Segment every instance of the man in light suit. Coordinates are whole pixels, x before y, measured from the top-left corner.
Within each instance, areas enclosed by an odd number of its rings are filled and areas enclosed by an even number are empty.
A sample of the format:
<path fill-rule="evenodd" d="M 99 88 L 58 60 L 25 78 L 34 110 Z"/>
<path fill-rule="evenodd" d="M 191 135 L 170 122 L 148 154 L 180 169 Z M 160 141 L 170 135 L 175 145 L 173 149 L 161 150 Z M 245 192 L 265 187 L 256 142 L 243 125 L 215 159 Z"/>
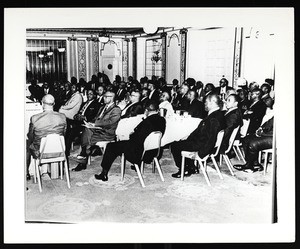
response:
<path fill-rule="evenodd" d="M 112 164 L 117 157 L 123 153 L 125 154 L 125 157 L 129 162 L 139 164 L 141 161 L 142 154 L 144 149 L 143 146 L 145 138 L 153 131 L 159 131 L 164 134 L 166 126 L 166 120 L 158 114 L 158 106 L 157 102 L 153 100 L 149 100 L 146 105 L 145 113 L 146 117 L 134 130 L 134 131 L 130 136 L 129 140 L 121 141 L 116 142 L 108 144 L 104 153 L 101 165 L 102 169 L 101 173 L 95 176 L 96 180 L 108 181 L 108 172 Z"/>
<path fill-rule="evenodd" d="M 175 142 L 171 144 L 171 152 L 173 156 L 176 165 L 179 169 L 177 173 L 172 174 L 172 177 L 177 178 L 181 178 L 181 159 L 182 161 L 181 152 L 184 151 L 198 151 L 198 155 L 202 158 L 204 157 L 213 151 L 217 138 L 218 133 L 225 127 L 224 115 L 220 109 L 223 103 L 219 96 L 216 94 L 211 94 L 207 96 L 205 104 L 205 108 L 208 112 L 208 116 L 201 121 L 199 125 L 189 136 L 186 140 Z M 195 169 L 193 169 L 193 163 L 191 160 L 187 160 L 187 164 L 188 164 L 184 173 L 185 177 L 195 173 Z"/>
<path fill-rule="evenodd" d="M 28 139 L 28 151 L 27 155 L 30 159 L 30 155 L 32 155 L 34 159 L 38 158 L 40 154 L 39 151 L 40 147 L 41 139 L 49 134 L 55 133 L 61 135 L 65 135 L 67 125 L 66 120 L 66 115 L 53 111 L 54 101 L 55 101 L 53 96 L 47 93 L 42 99 L 43 112 L 32 116 L 30 121 L 29 130 L 27 135 Z M 28 167 L 27 169 L 27 178 L 28 176 Z"/>
<path fill-rule="evenodd" d="M 215 92 L 219 95 L 224 99 L 227 91 L 229 90 L 233 90 L 233 88 L 229 86 L 228 85 L 228 80 L 226 78 L 222 78 L 219 82 L 220 86 L 218 87 L 216 87 Z"/>
<path fill-rule="evenodd" d="M 115 93 L 108 90 L 104 95 L 104 101 L 105 105 L 99 109 L 99 111 L 93 123 L 86 123 L 86 127 L 83 132 L 81 136 L 81 146 L 82 152 L 81 150 L 80 156 L 82 157 L 82 161 L 78 164 L 76 168 L 72 169 L 74 171 L 80 171 L 86 169 L 87 159 L 89 155 L 93 154 L 93 150 L 96 148 L 95 144 L 100 141 L 111 141 L 115 139 L 115 132 L 119 121 L 121 116 L 121 109 L 114 103 L 115 97 Z"/>

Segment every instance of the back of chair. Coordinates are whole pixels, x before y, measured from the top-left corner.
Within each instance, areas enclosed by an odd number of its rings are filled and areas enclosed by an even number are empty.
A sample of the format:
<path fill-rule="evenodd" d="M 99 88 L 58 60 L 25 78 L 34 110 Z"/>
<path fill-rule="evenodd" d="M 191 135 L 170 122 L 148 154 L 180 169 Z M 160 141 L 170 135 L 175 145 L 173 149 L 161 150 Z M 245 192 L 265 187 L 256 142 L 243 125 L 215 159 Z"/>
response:
<path fill-rule="evenodd" d="M 235 128 L 232 133 L 229 140 L 229 144 L 227 150 L 226 148 L 225 154 L 227 154 L 231 149 L 233 145 L 235 139 L 239 130 L 240 126 L 239 126 Z"/>
<path fill-rule="evenodd" d="M 240 130 L 240 134 L 242 138 L 246 136 L 247 134 L 248 128 L 250 123 L 250 119 L 243 119 L 243 125 Z"/>
<path fill-rule="evenodd" d="M 41 139 L 40 152 L 40 157 L 41 163 L 54 162 L 51 160 L 55 158 L 55 161 L 58 161 L 65 160 L 65 144 L 64 137 L 58 134 L 50 134 Z"/>
<path fill-rule="evenodd" d="M 216 149 L 214 154 L 211 155 L 213 156 L 217 156 L 219 152 L 220 146 L 221 146 L 224 135 L 224 130 L 223 130 L 219 131 L 219 132 L 217 136 L 217 139 L 215 145 L 215 149 Z"/>
<path fill-rule="evenodd" d="M 146 138 L 144 142 L 144 151 L 152 150 L 155 149 L 159 149 L 161 145 L 161 141 L 162 133 L 159 131 L 155 131 L 151 133 L 146 137 Z"/>

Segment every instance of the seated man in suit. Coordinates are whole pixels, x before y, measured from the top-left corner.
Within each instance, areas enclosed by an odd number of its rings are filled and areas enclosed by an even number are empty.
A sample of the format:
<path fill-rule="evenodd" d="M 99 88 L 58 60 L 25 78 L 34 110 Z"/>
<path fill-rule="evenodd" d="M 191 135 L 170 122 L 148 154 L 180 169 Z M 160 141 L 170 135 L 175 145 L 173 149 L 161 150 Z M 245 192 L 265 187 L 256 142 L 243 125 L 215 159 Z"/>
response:
<path fill-rule="evenodd" d="M 175 163 L 179 170 L 177 173 L 172 174 L 172 177 L 177 178 L 181 178 L 181 159 L 182 161 L 181 152 L 184 151 L 197 151 L 201 159 L 213 151 L 217 138 L 218 133 L 225 127 L 224 113 L 219 109 L 222 107 L 223 103 L 219 96 L 216 94 L 211 94 L 207 96 L 205 104 L 205 108 L 208 112 L 208 116 L 202 120 L 197 128 L 190 134 L 186 140 L 175 142 L 171 144 L 171 152 L 173 155 Z M 193 169 L 193 163 L 191 160 L 187 160 L 187 165 L 186 170 L 184 173 L 185 176 L 189 176 L 194 173 L 195 173 L 195 169 Z"/>
<path fill-rule="evenodd" d="M 103 85 L 99 85 L 97 88 L 96 93 L 97 91 L 97 101 L 101 106 L 104 105 L 104 94 L 106 91 L 105 87 Z"/>
<path fill-rule="evenodd" d="M 150 91 L 149 95 L 149 99 L 152 100 L 154 100 L 158 105 L 159 103 L 159 99 L 160 93 L 158 89 L 157 90 L 158 86 L 158 82 L 155 80 L 149 80 L 148 83 L 148 87 Z"/>
<path fill-rule="evenodd" d="M 55 133 L 61 135 L 65 135 L 67 125 L 66 120 L 66 115 L 53 111 L 54 101 L 55 101 L 53 96 L 47 93 L 42 99 L 43 112 L 32 116 L 30 121 L 29 130 L 27 135 L 28 139 L 28 151 L 27 156 L 29 156 L 29 160 L 27 157 L 27 163 L 30 159 L 30 153 L 34 159 L 38 158 L 40 154 L 39 151 L 40 147 L 41 139 L 49 134 Z M 27 169 L 27 178 L 30 177 L 28 173 L 28 166 Z"/>
<path fill-rule="evenodd" d="M 224 130 L 224 135 L 220 149 L 219 153 L 223 154 L 228 147 L 230 137 L 234 129 L 239 126 L 241 127 L 243 123 L 242 116 L 240 109 L 238 107 L 238 96 L 234 94 L 228 96 L 225 103 L 227 110 L 224 115 L 226 124 L 226 128 Z"/>
<path fill-rule="evenodd" d="M 145 107 L 148 100 L 149 100 L 149 96 L 150 90 L 149 91 L 148 87 L 146 87 L 142 88 L 141 96 L 142 94 L 140 102 L 143 108 L 143 112 L 145 111 Z"/>
<path fill-rule="evenodd" d="M 266 107 L 265 103 L 261 100 L 262 93 L 261 89 L 257 88 L 256 88 L 252 90 L 251 94 L 251 98 L 252 102 L 250 106 L 247 111 L 244 112 L 243 118 L 248 119 L 250 119 L 250 121 L 248 129 L 247 134 L 254 134 L 261 124 L 261 123 L 266 111 Z"/>
<path fill-rule="evenodd" d="M 118 86 L 118 89 L 116 91 L 116 100 L 119 102 L 123 100 L 126 96 L 126 92 L 127 94 L 126 88 L 125 90 L 126 85 L 124 81 L 121 81 Z"/>
<path fill-rule="evenodd" d="M 265 104 L 267 100 L 268 102 L 268 99 L 272 99 L 270 95 L 271 90 L 271 86 L 267 83 L 265 83 L 261 85 L 260 89 L 262 90 L 262 94 L 263 94 L 261 98 L 261 100 L 265 102 Z"/>
<path fill-rule="evenodd" d="M 129 140 L 121 141 L 110 143 L 107 146 L 101 163 L 102 171 L 100 174 L 94 176 L 97 180 L 108 181 L 108 173 L 112 164 L 117 157 L 124 153 L 126 160 L 134 164 L 140 164 L 142 158 L 144 140 L 151 132 L 155 131 L 159 131 L 164 134 L 166 123 L 165 119 L 159 116 L 158 111 L 158 106 L 156 102 L 151 100 L 147 103 L 145 113 L 146 117 L 135 129 L 131 135 Z"/>
<path fill-rule="evenodd" d="M 130 95 L 130 100 L 129 102 L 122 111 L 121 116 L 121 118 L 127 118 L 136 116 L 139 114 L 143 114 L 143 108 L 140 102 L 140 95 L 141 95 L 139 91 L 137 90 L 133 90 Z"/>
<path fill-rule="evenodd" d="M 199 101 L 198 98 L 197 92 L 194 90 L 189 90 L 187 97 L 187 98 L 189 101 L 189 103 L 186 110 L 192 117 L 199 118 L 203 119 L 206 115 L 206 114 L 203 102 Z"/>
<path fill-rule="evenodd" d="M 37 84 L 37 80 L 33 79 L 31 80 L 31 84 L 28 88 L 29 91 L 31 95 L 30 94 L 30 99 L 36 102 L 41 102 L 43 96 L 44 96 L 42 88 Z"/>
<path fill-rule="evenodd" d="M 189 90 L 189 86 L 185 83 L 183 83 L 180 88 L 179 93 L 173 103 L 173 106 L 175 110 L 182 110 L 186 111 L 189 104 L 189 100 L 187 98 L 187 94 Z"/>
<path fill-rule="evenodd" d="M 97 114 L 99 110 L 100 104 L 97 100 L 96 98 L 96 94 L 95 90 L 89 89 L 87 92 L 87 102 L 83 103 L 81 108 L 77 114 L 75 114 L 71 125 L 70 130 L 66 136 L 66 154 L 69 155 L 70 151 L 71 145 L 75 137 L 80 135 L 84 128 L 83 123 L 84 125 L 84 121 L 89 122 L 93 121 Z"/>
<path fill-rule="evenodd" d="M 174 110 L 171 103 L 169 102 L 170 100 L 170 95 L 168 91 L 165 91 L 164 93 L 163 91 L 160 97 L 160 100 L 159 109 L 164 109 L 166 110 L 166 114 L 165 117 L 170 117 L 174 114 Z"/>
<path fill-rule="evenodd" d="M 262 165 L 261 165 L 257 162 L 258 154 L 259 151 L 272 148 L 273 138 L 273 127 L 274 117 L 270 119 L 257 129 L 255 135 L 250 135 L 245 137 L 242 142 L 245 155 L 246 164 L 242 165 L 234 165 L 233 167 L 238 170 L 243 170 L 247 172 L 249 171 L 251 172 L 262 171 L 263 169 Z"/>
<path fill-rule="evenodd" d="M 87 159 L 88 155 L 93 154 L 93 150 L 97 148 L 96 143 L 100 141 L 111 141 L 115 139 L 115 132 L 119 121 L 121 116 L 121 109 L 116 105 L 114 101 L 115 97 L 115 92 L 108 90 L 104 95 L 104 101 L 105 105 L 100 108 L 93 123 L 89 123 L 85 122 L 86 126 L 81 136 L 81 148 L 82 150 L 80 154 L 83 157 L 81 162 L 77 166 L 77 167 L 71 170 L 76 171 L 80 171 L 86 169 Z"/>
<path fill-rule="evenodd" d="M 215 89 L 215 92 L 219 95 L 220 95 L 222 99 L 224 99 L 227 91 L 233 89 L 232 87 L 228 86 L 228 80 L 226 78 L 222 78 L 219 83 L 221 85 Z"/>

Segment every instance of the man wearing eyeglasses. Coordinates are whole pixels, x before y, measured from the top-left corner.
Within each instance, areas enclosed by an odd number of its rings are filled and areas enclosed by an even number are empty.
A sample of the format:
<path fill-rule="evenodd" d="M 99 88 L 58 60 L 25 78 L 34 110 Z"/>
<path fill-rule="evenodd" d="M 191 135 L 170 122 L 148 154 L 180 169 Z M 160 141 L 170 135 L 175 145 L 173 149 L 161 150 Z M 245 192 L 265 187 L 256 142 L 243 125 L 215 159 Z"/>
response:
<path fill-rule="evenodd" d="M 143 108 L 139 101 L 140 101 L 140 97 L 141 95 L 139 91 L 138 90 L 134 90 L 133 92 L 132 90 L 130 97 L 130 101 L 125 107 L 122 111 L 121 116 L 121 118 L 127 118 L 136 116 L 139 114 L 143 114 Z"/>
<path fill-rule="evenodd" d="M 82 150 L 80 154 L 81 158 L 78 159 L 83 160 L 78 164 L 76 168 L 72 169 L 74 171 L 80 171 L 86 169 L 87 159 L 88 155 L 91 155 L 93 151 L 96 147 L 95 144 L 100 141 L 111 141 L 115 139 L 115 132 L 119 121 L 121 116 L 121 109 L 114 103 L 115 97 L 115 93 L 108 90 L 104 95 L 104 106 L 100 108 L 98 113 L 93 121 L 94 122 L 85 122 L 85 128 L 82 134 L 81 139 L 81 144 Z"/>

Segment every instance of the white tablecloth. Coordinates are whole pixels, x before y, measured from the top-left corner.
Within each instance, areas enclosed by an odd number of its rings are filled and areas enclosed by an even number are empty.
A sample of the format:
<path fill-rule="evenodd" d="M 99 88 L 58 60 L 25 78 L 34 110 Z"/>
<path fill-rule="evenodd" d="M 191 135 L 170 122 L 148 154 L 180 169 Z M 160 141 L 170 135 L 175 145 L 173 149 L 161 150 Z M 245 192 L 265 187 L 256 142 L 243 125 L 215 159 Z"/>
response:
<path fill-rule="evenodd" d="M 162 138 L 161 145 L 163 146 L 172 142 L 177 141 L 184 139 L 195 130 L 201 121 L 201 119 L 188 117 L 184 118 L 183 116 L 174 115 L 174 116 L 170 118 L 166 118 L 166 128 L 165 133 Z M 129 140 L 129 135 L 133 132 L 135 127 L 141 122 L 144 115 L 137 115 L 139 116 L 129 118 L 121 119 L 116 130 L 116 133 L 118 140 Z"/>

